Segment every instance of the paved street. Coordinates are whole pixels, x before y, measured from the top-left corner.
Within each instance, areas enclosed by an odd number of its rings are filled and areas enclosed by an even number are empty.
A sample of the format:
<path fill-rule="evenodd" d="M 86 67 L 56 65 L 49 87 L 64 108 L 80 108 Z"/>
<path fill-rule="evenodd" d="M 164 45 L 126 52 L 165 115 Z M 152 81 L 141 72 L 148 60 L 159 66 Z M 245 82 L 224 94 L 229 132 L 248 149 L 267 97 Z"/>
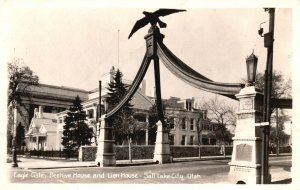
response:
<path fill-rule="evenodd" d="M 12 183 L 193 183 L 197 184 L 212 183 L 228 183 L 227 176 L 229 169 L 228 162 L 231 160 L 225 160 L 190 161 L 186 162 L 178 162 L 170 164 L 158 165 L 154 164 L 148 165 L 123 166 L 106 168 L 92 167 L 63 168 L 57 169 L 29 169 L 11 168 L 9 172 L 10 179 Z M 271 157 L 270 160 L 272 179 L 272 183 L 289 183 L 291 180 L 290 168 L 292 164 L 291 161 L 291 156 L 281 156 L 279 157 Z"/>

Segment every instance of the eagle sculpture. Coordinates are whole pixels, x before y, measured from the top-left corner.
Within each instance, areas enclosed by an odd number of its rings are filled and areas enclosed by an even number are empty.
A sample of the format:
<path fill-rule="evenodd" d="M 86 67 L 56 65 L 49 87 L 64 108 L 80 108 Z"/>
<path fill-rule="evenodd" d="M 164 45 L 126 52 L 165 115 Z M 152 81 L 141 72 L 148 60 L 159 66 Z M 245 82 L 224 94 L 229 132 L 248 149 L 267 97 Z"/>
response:
<path fill-rule="evenodd" d="M 166 28 L 167 24 L 163 22 L 159 19 L 160 16 L 164 16 L 175 13 L 180 12 L 186 11 L 187 10 L 177 9 L 158 9 L 158 10 L 154 12 L 149 12 L 145 11 L 142 13 L 146 16 L 136 22 L 129 35 L 128 38 L 129 39 L 135 32 L 149 23 L 152 25 L 150 26 L 154 26 L 158 23 L 161 29 L 162 28 Z"/>

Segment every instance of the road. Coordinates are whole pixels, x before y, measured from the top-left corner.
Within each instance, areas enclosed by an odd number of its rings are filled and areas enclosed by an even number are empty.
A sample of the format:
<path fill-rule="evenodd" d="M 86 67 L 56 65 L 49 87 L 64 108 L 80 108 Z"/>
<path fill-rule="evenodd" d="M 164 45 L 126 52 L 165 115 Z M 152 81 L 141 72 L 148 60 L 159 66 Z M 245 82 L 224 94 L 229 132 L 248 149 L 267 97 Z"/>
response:
<path fill-rule="evenodd" d="M 139 184 L 154 183 L 184 183 L 193 184 L 216 183 L 226 183 L 229 170 L 228 162 L 231 160 L 209 160 L 207 161 L 198 161 L 182 162 L 160 165 L 143 165 L 135 166 L 113 167 L 103 168 L 95 167 L 56 169 L 37 169 L 33 170 L 12 168 L 9 172 L 10 179 L 12 183 L 112 183 L 116 184 L 121 183 Z M 292 164 L 291 160 L 291 156 L 283 156 L 281 157 L 270 157 L 271 172 L 276 170 L 283 171 L 289 171 Z"/>

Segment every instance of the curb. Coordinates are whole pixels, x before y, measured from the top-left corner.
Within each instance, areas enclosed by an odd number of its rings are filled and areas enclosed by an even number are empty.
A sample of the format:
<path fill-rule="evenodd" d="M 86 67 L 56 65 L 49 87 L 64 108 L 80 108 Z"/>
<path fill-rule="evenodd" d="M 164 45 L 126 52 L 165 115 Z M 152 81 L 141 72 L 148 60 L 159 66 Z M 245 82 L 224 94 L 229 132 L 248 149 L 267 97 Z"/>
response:
<path fill-rule="evenodd" d="M 218 160 L 228 160 L 232 158 L 228 156 L 226 158 L 222 157 L 215 157 L 211 158 L 209 157 L 198 159 L 200 158 L 173 158 L 173 162 L 172 162 L 169 164 L 173 163 L 188 162 L 199 161 Z M 43 167 L 25 167 L 19 166 L 20 169 L 35 169 L 39 170 L 44 169 L 57 169 L 76 168 L 82 168 L 95 167 L 99 167 L 95 164 L 96 165 L 92 164 L 88 165 L 70 166 L 61 166 Z M 133 166 L 152 165 L 156 165 L 157 163 L 153 161 L 151 160 L 153 159 L 149 159 L 149 161 L 141 161 L 143 160 L 132 162 L 134 163 L 130 163 L 127 161 L 121 161 L 118 163 L 116 163 L 116 167 L 122 167 Z"/>
<path fill-rule="evenodd" d="M 24 170 L 33 169 L 39 170 L 44 169 L 60 169 L 75 168 L 84 168 L 93 167 L 97 167 L 97 165 L 91 165 L 89 166 L 61 166 L 45 167 L 32 167 L 34 168 L 28 167 L 18 167 L 21 169 L 26 169 Z"/>

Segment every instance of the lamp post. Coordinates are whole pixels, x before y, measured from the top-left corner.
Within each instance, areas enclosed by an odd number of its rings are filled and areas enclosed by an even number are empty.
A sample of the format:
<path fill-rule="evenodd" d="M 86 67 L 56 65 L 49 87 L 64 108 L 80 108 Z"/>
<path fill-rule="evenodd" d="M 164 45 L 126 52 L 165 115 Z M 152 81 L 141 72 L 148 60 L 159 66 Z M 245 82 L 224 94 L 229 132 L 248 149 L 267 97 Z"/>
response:
<path fill-rule="evenodd" d="M 258 60 L 257 55 L 256 57 L 252 51 L 252 53 L 249 57 L 248 56 L 246 60 L 247 74 L 247 86 L 253 86 L 255 81 L 256 76 L 257 62 Z"/>
<path fill-rule="evenodd" d="M 17 126 L 16 124 L 17 120 L 16 122 L 17 118 L 17 108 L 14 108 L 14 116 L 13 131 L 12 147 L 12 152 L 13 162 L 12 167 L 18 167 L 17 158 L 16 142 L 16 130 Z"/>

